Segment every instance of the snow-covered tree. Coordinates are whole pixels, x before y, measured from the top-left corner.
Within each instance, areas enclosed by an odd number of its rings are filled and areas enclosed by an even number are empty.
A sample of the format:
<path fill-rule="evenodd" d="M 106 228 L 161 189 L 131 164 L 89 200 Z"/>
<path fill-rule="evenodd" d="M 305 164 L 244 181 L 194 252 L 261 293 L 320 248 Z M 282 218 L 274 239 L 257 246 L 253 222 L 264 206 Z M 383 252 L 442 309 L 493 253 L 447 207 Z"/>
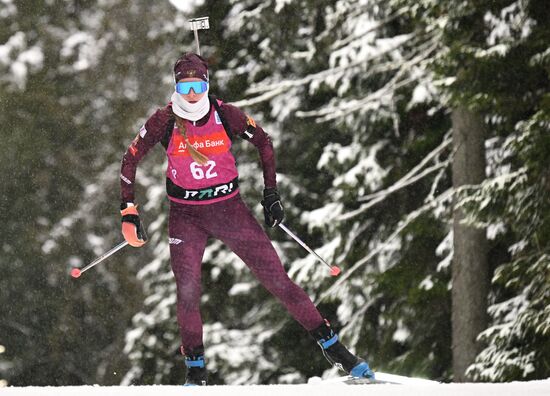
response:
<path fill-rule="evenodd" d="M 493 111 L 491 122 L 497 135 L 491 142 L 495 172 L 467 201 L 472 211 L 472 220 L 491 224 L 498 235 L 506 252 L 505 258 L 496 269 L 493 280 L 494 293 L 489 311 L 494 324 L 481 334 L 480 338 L 487 346 L 470 370 L 475 378 L 494 381 L 543 378 L 548 376 L 548 353 L 550 345 L 550 295 L 548 291 L 550 271 L 547 240 L 550 209 L 548 203 L 548 170 L 545 163 L 550 149 L 548 134 L 550 115 L 547 101 L 550 81 L 548 42 L 550 38 L 549 12 L 543 1 L 526 1 L 504 2 L 500 7 L 488 10 L 484 16 L 488 29 L 484 38 L 488 49 L 472 51 L 479 59 L 480 67 L 479 86 L 484 85 L 484 96 L 479 95 L 482 107 L 490 107 Z M 499 77 L 491 80 L 489 74 Z"/>
<path fill-rule="evenodd" d="M 490 298 L 492 304 L 488 310 L 494 324 L 478 337 L 486 346 L 468 372 L 472 379 L 499 381 L 535 378 L 545 378 L 548 374 L 548 325 L 550 318 L 548 310 L 548 271 L 547 246 L 542 242 L 547 228 L 547 172 L 542 159 L 548 154 L 548 138 L 543 131 L 548 129 L 547 95 L 549 84 L 548 52 L 549 29 L 547 8 L 544 1 L 530 0 L 484 2 L 466 1 L 458 5 L 454 2 L 421 2 L 417 10 L 420 21 L 442 20 L 446 49 L 437 60 L 438 72 L 453 79 L 448 91 L 454 101 L 484 116 L 490 132 L 487 136 L 487 180 L 480 185 L 466 186 L 459 191 L 461 206 L 469 212 L 468 224 L 489 228 L 488 236 L 492 241 L 489 256 L 491 266 L 495 268 Z"/>
<path fill-rule="evenodd" d="M 146 1 L 56 2 L 36 0 L 23 2 L 3 1 L 0 5 L 0 100 L 3 108 L 0 116 L 2 144 L 0 150 L 2 196 L 0 202 L 0 219 L 2 226 L 0 268 L 0 344 L 6 347 L 4 356 L 11 367 L 1 375 L 12 385 L 41 385 L 95 383 L 114 384 L 129 364 L 122 353 L 124 333 L 131 316 L 141 304 L 141 291 L 133 276 L 140 254 L 120 255 L 75 282 L 67 275 L 71 267 L 84 265 L 120 240 L 118 182 L 120 154 L 138 131 L 145 112 L 150 110 L 162 89 L 163 78 L 170 82 L 169 68 L 178 51 L 174 43 L 180 30 L 169 2 L 150 3 Z M 159 75 L 159 79 L 149 79 L 150 75 Z"/>
<path fill-rule="evenodd" d="M 237 52 L 226 74 L 228 80 L 239 77 L 250 85 L 242 105 L 257 106 L 278 131 L 278 150 L 289 154 L 280 161 L 288 197 L 299 197 L 294 211 L 315 236 L 309 240 L 331 259 L 350 263 L 341 280 L 318 296 L 319 300 L 336 297 L 338 317 L 345 326 L 343 333 L 360 350 L 380 351 L 384 363 L 394 368 L 436 376 L 449 376 L 447 266 L 452 252 L 445 222 L 451 220 L 447 205 L 456 191 L 449 188 L 446 169 L 450 159 L 447 110 L 460 103 L 483 115 L 492 131 L 486 141 L 496 143 L 491 137 L 509 135 L 524 113 L 537 113 L 538 100 L 547 92 L 545 8 L 540 1 L 502 1 L 484 5 L 475 3 L 393 1 L 388 4 L 362 1 L 312 2 L 236 2 L 227 20 L 228 34 L 247 38 L 241 44 L 251 49 Z M 315 270 L 313 257 L 294 262 L 290 273 L 313 293 L 328 286 L 325 278 Z M 503 241 L 491 226 L 491 266 L 499 265 L 504 259 L 494 251 L 502 248 Z M 488 158 L 489 186 L 502 173 L 512 181 L 514 173 L 506 174 L 490 154 Z M 316 168 L 325 174 L 320 178 L 331 187 L 319 190 L 312 186 L 320 181 L 302 177 Z M 540 314 L 529 327 L 545 337 L 547 316 Z M 462 205 L 477 196 L 478 187 L 461 189 Z M 316 151 L 304 151 L 317 142 L 324 152 L 313 162 Z M 537 259 L 535 280 L 547 279 Z M 518 96 L 524 98 L 511 113 L 509 107 Z M 528 348 L 531 362 L 539 355 Z M 286 29 L 268 30 L 283 23 Z M 391 286 L 400 285 L 393 295 Z M 486 204 L 488 198 L 474 200 Z M 510 83 L 515 79 L 527 85 Z M 537 367 L 545 367 L 540 358 Z M 518 320 L 525 326 L 523 315 Z M 516 51 L 514 41 L 520 44 Z"/>

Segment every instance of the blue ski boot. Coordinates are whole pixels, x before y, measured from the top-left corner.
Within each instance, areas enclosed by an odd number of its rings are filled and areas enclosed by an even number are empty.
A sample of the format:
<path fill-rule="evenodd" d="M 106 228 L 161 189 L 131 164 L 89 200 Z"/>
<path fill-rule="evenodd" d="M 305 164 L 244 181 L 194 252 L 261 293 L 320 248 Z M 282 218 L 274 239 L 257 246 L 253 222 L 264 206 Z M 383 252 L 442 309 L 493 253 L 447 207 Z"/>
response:
<path fill-rule="evenodd" d="M 340 343 L 338 336 L 331 328 L 329 322 L 325 320 L 325 323 L 310 332 L 310 333 L 321 347 L 324 355 L 331 365 L 335 366 L 346 373 L 355 378 L 366 378 L 371 380 L 375 380 L 375 374 L 370 368 L 367 362 L 351 353 L 344 345 Z"/>
<path fill-rule="evenodd" d="M 191 349 L 184 349 L 182 346 L 182 354 L 184 355 L 186 368 L 186 381 L 184 386 L 203 386 L 207 385 L 207 371 L 205 366 L 204 353 L 204 348 L 201 344 L 201 346 Z"/>

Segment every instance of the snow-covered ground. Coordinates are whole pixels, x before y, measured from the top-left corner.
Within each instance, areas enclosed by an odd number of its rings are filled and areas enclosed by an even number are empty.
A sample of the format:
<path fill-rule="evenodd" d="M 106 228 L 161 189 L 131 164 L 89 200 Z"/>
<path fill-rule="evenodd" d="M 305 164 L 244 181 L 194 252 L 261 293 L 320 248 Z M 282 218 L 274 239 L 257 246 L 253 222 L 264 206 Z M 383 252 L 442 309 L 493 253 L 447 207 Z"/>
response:
<path fill-rule="evenodd" d="M 114 386 L 110 387 L 92 386 L 40 387 L 14 387 L 0 388 L 0 396 L 158 396 L 178 396 L 185 395 L 216 396 L 250 396 L 254 395 L 269 396 L 353 396 L 357 395 L 380 396 L 490 396 L 550 396 L 550 380 L 496 384 L 440 384 L 432 381 L 413 379 L 377 373 L 379 379 L 390 381 L 398 381 L 403 384 L 347 385 L 337 379 L 331 380 L 311 379 L 308 384 L 298 385 L 267 385 L 194 387 L 172 386 Z"/>

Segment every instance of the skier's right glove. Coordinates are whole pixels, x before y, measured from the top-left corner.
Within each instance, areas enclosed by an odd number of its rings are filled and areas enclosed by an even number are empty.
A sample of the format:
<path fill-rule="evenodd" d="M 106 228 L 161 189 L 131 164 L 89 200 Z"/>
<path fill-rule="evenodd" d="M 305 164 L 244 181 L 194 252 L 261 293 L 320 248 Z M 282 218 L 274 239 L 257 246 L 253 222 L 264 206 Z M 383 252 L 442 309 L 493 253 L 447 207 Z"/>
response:
<path fill-rule="evenodd" d="M 126 241 L 133 247 L 141 247 L 147 242 L 147 236 L 137 210 L 137 206 L 134 206 L 133 203 L 121 203 L 122 227 L 122 233 Z"/>
<path fill-rule="evenodd" d="M 264 219 L 266 225 L 273 228 L 282 222 L 284 218 L 284 209 L 281 203 L 280 197 L 278 192 L 276 188 L 265 188 L 263 194 L 264 198 L 261 202 L 264 209 Z"/>

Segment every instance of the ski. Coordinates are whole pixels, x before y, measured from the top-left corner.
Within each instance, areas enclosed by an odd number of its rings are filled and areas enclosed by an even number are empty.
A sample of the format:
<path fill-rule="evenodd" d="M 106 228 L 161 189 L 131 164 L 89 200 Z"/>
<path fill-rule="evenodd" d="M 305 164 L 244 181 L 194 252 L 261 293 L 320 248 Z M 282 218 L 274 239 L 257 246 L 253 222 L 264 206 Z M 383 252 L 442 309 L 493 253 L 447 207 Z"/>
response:
<path fill-rule="evenodd" d="M 385 384 L 389 384 L 402 385 L 398 382 L 395 382 L 377 379 L 360 378 L 356 377 L 352 377 L 348 376 L 349 377 L 343 377 L 345 378 L 343 382 L 344 383 L 348 385 L 368 385 Z"/>
<path fill-rule="evenodd" d="M 362 378 L 350 376 L 350 375 L 326 379 L 322 379 L 318 377 L 314 377 L 309 379 L 308 383 L 313 385 L 326 384 L 362 385 L 436 385 L 440 382 L 421 378 L 409 377 L 381 372 L 375 372 L 375 379 Z"/>

